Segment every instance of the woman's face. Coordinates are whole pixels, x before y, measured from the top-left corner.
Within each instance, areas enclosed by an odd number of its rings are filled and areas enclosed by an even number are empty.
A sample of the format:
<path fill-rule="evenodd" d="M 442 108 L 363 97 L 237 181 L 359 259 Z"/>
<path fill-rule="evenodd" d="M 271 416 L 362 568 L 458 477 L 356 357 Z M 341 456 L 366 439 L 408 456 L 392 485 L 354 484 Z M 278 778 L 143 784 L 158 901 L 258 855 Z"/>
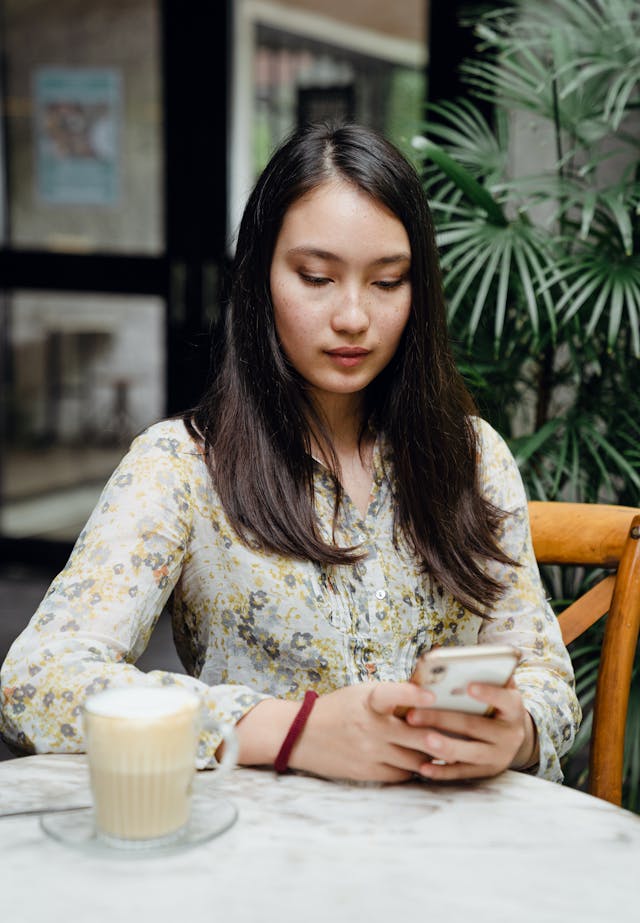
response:
<path fill-rule="evenodd" d="M 362 396 L 364 390 L 389 362 L 395 353 L 411 309 L 410 261 L 411 253 L 407 232 L 398 218 L 384 206 L 350 183 L 336 179 L 322 184 L 293 203 L 286 212 L 274 251 L 270 274 L 270 283 L 276 328 L 282 348 L 291 364 L 312 388 L 316 399 L 323 403 L 331 396 Z"/>

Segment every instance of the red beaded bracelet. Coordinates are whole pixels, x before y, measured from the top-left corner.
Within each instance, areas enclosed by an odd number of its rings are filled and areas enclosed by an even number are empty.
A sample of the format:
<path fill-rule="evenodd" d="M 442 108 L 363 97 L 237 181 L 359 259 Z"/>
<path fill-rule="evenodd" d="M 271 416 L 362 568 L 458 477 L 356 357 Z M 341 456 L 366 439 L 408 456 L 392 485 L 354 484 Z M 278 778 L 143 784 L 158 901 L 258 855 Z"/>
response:
<path fill-rule="evenodd" d="M 275 760 L 274 765 L 275 771 L 280 774 L 287 772 L 288 768 L 288 764 L 292 749 L 303 730 L 319 694 L 314 691 L 310 690 L 305 693 L 303 702 L 292 723 Z"/>

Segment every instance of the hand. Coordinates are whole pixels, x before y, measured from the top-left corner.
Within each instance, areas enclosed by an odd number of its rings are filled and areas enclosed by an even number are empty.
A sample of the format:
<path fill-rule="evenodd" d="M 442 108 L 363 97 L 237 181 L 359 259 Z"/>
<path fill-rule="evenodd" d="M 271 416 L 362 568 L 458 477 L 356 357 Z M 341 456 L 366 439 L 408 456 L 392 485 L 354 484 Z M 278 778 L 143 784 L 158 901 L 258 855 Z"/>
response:
<path fill-rule="evenodd" d="M 366 683 L 339 689 L 318 699 L 301 736 L 293 749 L 289 765 L 293 768 L 305 770 L 323 776 L 362 781 L 399 782 L 409 780 L 425 763 L 424 730 L 414 727 L 392 713 L 397 706 L 403 706 L 419 713 L 433 703 L 433 694 L 411 683 Z"/>
<path fill-rule="evenodd" d="M 534 763 L 537 756 L 537 740 L 535 726 L 531 717 L 524 707 L 520 694 L 512 678 L 505 688 L 487 684 L 470 684 L 468 693 L 480 701 L 493 707 L 494 713 L 490 717 L 460 712 L 430 709 L 423 710 L 413 709 L 407 714 L 406 721 L 413 727 L 428 728 L 424 741 L 424 748 L 437 762 L 424 762 L 419 771 L 424 777 L 435 780 L 451 780 L 494 776 L 508 768 L 523 768 Z"/>

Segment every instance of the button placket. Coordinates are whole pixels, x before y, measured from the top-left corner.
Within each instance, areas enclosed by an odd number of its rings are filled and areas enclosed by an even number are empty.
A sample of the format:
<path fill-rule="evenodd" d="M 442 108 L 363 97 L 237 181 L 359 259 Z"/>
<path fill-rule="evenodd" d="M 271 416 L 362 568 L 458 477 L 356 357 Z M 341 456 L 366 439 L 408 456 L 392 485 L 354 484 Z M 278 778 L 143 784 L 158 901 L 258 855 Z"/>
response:
<path fill-rule="evenodd" d="M 335 576 L 323 568 L 319 574 L 314 575 L 311 579 L 314 590 L 315 601 L 318 609 L 334 628 L 344 633 L 348 633 L 351 629 L 351 612 L 343 597 L 342 593 L 337 585 Z"/>
<path fill-rule="evenodd" d="M 350 607 L 344 595 L 345 592 L 344 587 L 340 588 L 337 583 L 336 579 L 332 577 L 329 582 L 329 590 L 331 595 L 332 605 L 332 623 L 341 630 L 347 632 L 351 630 L 352 624 L 352 615 Z"/>
<path fill-rule="evenodd" d="M 379 618 L 380 609 L 385 609 L 388 602 L 388 595 L 387 582 L 378 555 L 372 553 L 367 560 L 367 570 L 363 577 L 363 587 L 366 597 L 369 626 L 369 632 L 371 636 L 378 635 L 380 631 L 386 631 L 384 624 L 384 619 Z"/>

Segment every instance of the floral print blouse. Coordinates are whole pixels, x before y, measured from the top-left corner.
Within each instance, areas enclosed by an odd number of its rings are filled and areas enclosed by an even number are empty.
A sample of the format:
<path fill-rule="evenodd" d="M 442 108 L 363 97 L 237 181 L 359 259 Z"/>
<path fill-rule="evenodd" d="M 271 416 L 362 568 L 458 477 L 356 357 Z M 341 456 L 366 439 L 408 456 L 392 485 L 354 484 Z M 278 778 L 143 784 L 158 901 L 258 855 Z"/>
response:
<path fill-rule="evenodd" d="M 2 732 L 8 740 L 34 752 L 74 752 L 84 750 L 81 709 L 85 697 L 109 685 L 174 684 L 199 690 L 211 718 L 234 723 L 265 697 L 301 699 L 309 687 L 321 694 L 345 685 L 373 680 L 397 681 L 409 678 L 418 655 L 434 645 L 463 645 L 508 641 L 524 652 L 515 679 L 540 736 L 539 775 L 561 781 L 560 756 L 569 748 L 580 718 L 569 657 L 562 642 L 556 618 L 546 603 L 531 545 L 525 494 L 515 462 L 501 438 L 485 422 L 479 420 L 482 489 L 494 504 L 507 512 L 499 539 L 507 554 L 522 566 L 487 565 L 508 588 L 488 621 L 471 614 L 421 570 L 407 547 L 393 545 L 393 464 L 381 437 L 374 450 L 374 477 L 368 512 L 363 519 L 347 496 L 343 499 L 335 535 L 339 544 L 363 546 L 367 558 L 356 565 L 322 566 L 254 549 L 241 542 L 226 518 L 201 453 L 181 421 L 169 420 L 152 426 L 136 440 L 106 486 L 63 571 L 55 579 L 31 621 L 11 647 L 2 669 Z M 188 675 L 156 671 L 141 673 L 135 666 L 165 605 L 170 604 L 177 649 Z M 335 489 L 329 472 L 317 462 L 314 482 L 317 513 L 325 539 L 331 540 Z M 211 727 L 200 734 L 199 767 L 214 765 L 219 736 Z"/>

